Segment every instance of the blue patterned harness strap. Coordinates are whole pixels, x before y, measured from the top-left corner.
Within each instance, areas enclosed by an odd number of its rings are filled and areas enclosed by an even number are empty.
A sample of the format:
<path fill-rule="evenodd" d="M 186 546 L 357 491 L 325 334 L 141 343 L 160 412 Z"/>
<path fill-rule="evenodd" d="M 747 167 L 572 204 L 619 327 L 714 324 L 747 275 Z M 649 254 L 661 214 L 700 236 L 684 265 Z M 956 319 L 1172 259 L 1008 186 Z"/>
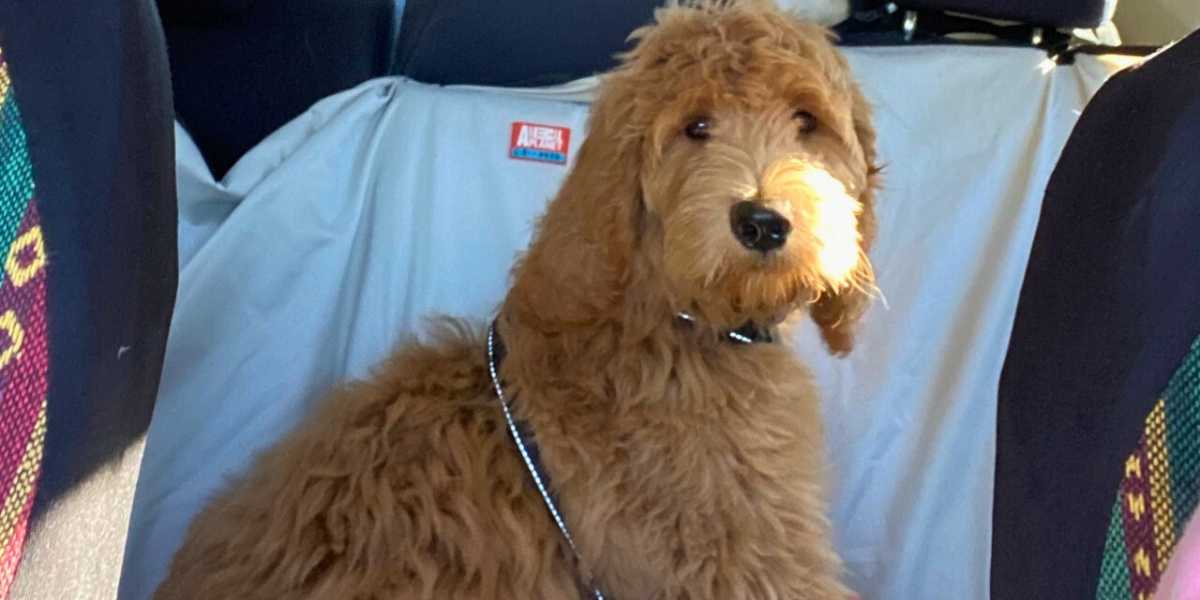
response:
<path fill-rule="evenodd" d="M 489 329 L 487 341 L 488 365 L 491 382 L 502 409 L 508 430 L 527 469 L 544 503 L 563 537 L 575 555 L 577 565 L 582 566 L 582 559 L 567 525 L 549 488 L 549 479 L 541 467 L 539 452 L 535 442 L 527 433 L 528 429 L 526 424 L 515 419 L 504 393 L 498 369 L 506 351 L 493 322 Z M 582 577 L 584 588 L 591 588 L 591 596 L 596 600 L 605 600 L 605 596 L 593 582 Z"/>

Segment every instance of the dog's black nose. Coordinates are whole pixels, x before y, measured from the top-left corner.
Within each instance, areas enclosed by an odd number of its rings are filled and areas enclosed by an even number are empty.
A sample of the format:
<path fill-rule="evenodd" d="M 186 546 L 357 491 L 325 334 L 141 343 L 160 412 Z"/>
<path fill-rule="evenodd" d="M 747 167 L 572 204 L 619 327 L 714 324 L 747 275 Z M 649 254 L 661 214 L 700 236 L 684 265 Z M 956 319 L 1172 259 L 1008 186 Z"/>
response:
<path fill-rule="evenodd" d="M 735 236 L 746 248 L 766 252 L 777 249 L 784 245 L 791 228 L 790 222 L 781 214 L 758 203 L 750 201 L 741 201 L 732 206 L 730 218 L 732 229 Z"/>

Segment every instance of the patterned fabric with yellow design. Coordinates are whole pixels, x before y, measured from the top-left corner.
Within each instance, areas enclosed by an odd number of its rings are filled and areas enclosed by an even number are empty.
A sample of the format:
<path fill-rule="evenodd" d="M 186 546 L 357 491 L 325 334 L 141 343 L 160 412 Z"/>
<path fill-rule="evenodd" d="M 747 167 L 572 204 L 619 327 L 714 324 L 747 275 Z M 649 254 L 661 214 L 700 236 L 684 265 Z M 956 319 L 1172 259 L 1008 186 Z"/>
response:
<path fill-rule="evenodd" d="M 1096 598 L 1102 600 L 1130 599 L 1150 600 L 1160 577 L 1166 569 L 1175 544 L 1200 498 L 1200 339 L 1196 339 L 1181 367 L 1173 375 L 1162 398 L 1157 401 L 1146 420 L 1144 432 L 1138 446 L 1125 461 L 1117 499 L 1112 509 Z"/>
<path fill-rule="evenodd" d="M 13 92 L 4 53 L 0 49 L 0 248 L 4 249 L 3 270 L 0 276 L 0 600 L 8 596 L 20 559 L 41 466 L 46 426 L 46 406 L 48 355 L 46 311 L 46 254 L 34 194 L 33 173 L 19 111 Z"/>

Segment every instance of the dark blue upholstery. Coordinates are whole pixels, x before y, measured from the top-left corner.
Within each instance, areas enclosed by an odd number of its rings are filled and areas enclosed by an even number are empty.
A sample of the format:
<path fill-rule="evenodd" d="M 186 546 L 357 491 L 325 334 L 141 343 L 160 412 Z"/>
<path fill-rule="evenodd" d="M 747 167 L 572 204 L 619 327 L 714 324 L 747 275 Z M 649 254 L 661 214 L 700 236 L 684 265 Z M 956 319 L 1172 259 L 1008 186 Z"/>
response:
<path fill-rule="evenodd" d="M 1200 148 L 1200 32 L 1138 67 L 1122 72 L 1106 83 L 1084 111 L 1050 180 L 1020 298 L 1010 345 L 1000 384 L 993 531 L 992 597 L 999 599 L 1094 598 L 1108 524 L 1125 457 L 1139 440 L 1145 417 L 1200 332 Z"/>
<path fill-rule="evenodd" d="M 50 358 L 46 447 L 34 516 L 35 523 L 46 507 L 121 453 L 146 432 L 154 405 L 176 287 L 176 214 L 171 94 L 162 30 L 150 0 L 122 2 L 88 1 L 50 3 L 34 1 L 0 2 L 0 44 L 6 53 L 15 92 L 22 110 L 49 259 L 48 305 Z"/>
<path fill-rule="evenodd" d="M 159 0 L 170 59 L 178 118 L 192 136 L 215 175 L 219 178 L 251 147 L 322 98 L 388 72 L 395 38 L 395 0 L 220 0 L 196 3 L 189 0 Z"/>
<path fill-rule="evenodd" d="M 896 3 L 904 8 L 911 8 L 921 10 L 952 11 L 992 18 L 1023 22 L 1047 27 L 1068 28 L 1084 28 L 1095 27 L 1103 21 L 1105 4 L 1105 0 L 1072 0 L 1062 1 L 1034 0 L 900 0 Z"/>
<path fill-rule="evenodd" d="M 620 2 L 601 2 L 550 0 L 527 0 L 503 2 L 480 2 L 476 0 L 407 0 L 395 64 L 396 72 L 421 81 L 444 84 L 462 83 L 507 86 L 531 86 L 559 83 L 601 72 L 616 64 L 612 56 L 627 47 L 626 38 L 633 29 L 652 21 L 654 8 L 663 4 L 663 0 L 627 0 Z"/>
<path fill-rule="evenodd" d="M 654 8 L 665 3 L 661 0 L 635 0 L 599 3 L 555 0 L 528 0 L 505 2 L 479 2 L 472 0 L 407 0 L 394 67 L 395 72 L 423 81 L 444 84 L 456 83 L 513 86 L 529 86 L 559 83 L 605 71 L 614 64 L 613 55 L 627 48 L 626 37 L 634 28 L 652 21 Z M 1051 27 L 1090 27 L 1101 23 L 1105 0 L 901 0 L 901 7 L 933 11 L 955 11 Z M 896 24 L 886 35 L 861 35 L 856 26 L 844 29 L 845 42 L 853 44 L 892 43 L 903 40 L 896 17 L 887 20 Z M 885 5 L 885 0 L 853 0 L 852 5 L 857 14 L 867 15 Z"/>

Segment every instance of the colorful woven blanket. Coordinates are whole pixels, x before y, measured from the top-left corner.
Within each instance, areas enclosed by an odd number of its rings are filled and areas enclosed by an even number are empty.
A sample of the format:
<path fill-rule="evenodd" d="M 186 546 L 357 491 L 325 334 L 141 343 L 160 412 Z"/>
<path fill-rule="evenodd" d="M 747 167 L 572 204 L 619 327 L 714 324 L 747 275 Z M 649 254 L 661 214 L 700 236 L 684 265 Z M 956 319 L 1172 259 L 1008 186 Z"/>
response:
<path fill-rule="evenodd" d="M 34 194 L 33 173 L 19 111 L 11 89 L 11 82 L 4 54 L 0 49 L 0 244 L 3 268 L 0 272 L 0 600 L 8 596 L 20 559 L 40 469 L 46 428 L 46 405 L 48 358 L 46 310 L 46 254 Z"/>
<path fill-rule="evenodd" d="M 1167 567 L 1172 551 L 1200 497 L 1200 339 L 1196 339 L 1181 367 L 1174 373 L 1162 397 L 1156 402 L 1145 423 L 1144 432 L 1137 448 L 1126 459 L 1117 498 L 1113 506 L 1102 563 L 1097 596 L 1098 600 L 1150 600 L 1160 578 Z"/>

